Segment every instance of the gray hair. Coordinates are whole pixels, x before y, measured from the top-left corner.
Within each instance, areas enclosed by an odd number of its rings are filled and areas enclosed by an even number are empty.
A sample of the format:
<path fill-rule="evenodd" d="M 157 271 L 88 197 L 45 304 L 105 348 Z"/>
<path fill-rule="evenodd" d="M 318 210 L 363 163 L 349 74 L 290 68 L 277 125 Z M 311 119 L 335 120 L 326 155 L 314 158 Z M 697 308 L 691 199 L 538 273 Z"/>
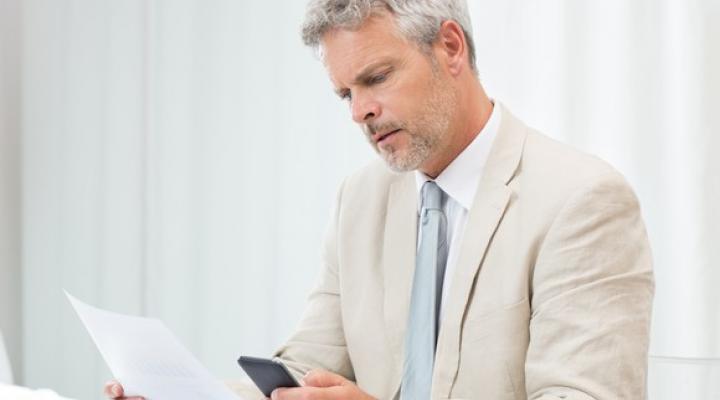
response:
<path fill-rule="evenodd" d="M 336 28 L 352 30 L 358 28 L 370 16 L 382 14 L 388 12 L 394 15 L 400 33 L 407 39 L 420 45 L 421 48 L 427 49 L 435 41 L 441 25 L 444 21 L 451 20 L 456 22 L 462 27 L 468 46 L 469 60 L 471 68 L 476 72 L 476 60 L 474 44 L 472 37 L 472 28 L 466 1 L 462 0 L 311 0 L 308 5 L 305 20 L 302 29 L 302 39 L 305 44 L 314 48 L 319 48 L 322 36 L 330 30 Z"/>

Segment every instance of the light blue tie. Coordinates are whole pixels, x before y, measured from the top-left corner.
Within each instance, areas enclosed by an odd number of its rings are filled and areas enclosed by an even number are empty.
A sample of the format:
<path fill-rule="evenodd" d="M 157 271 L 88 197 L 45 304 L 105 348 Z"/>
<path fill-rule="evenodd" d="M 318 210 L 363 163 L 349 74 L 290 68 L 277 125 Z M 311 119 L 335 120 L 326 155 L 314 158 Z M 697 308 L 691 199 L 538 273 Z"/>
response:
<path fill-rule="evenodd" d="M 433 366 L 439 326 L 439 314 L 443 281 L 448 249 L 446 237 L 447 227 L 446 218 L 441 208 L 445 195 L 435 182 L 429 181 L 422 186 L 422 205 L 420 215 L 420 230 L 411 298 L 405 341 L 405 353 L 401 391 L 401 400 L 430 400 Z"/>

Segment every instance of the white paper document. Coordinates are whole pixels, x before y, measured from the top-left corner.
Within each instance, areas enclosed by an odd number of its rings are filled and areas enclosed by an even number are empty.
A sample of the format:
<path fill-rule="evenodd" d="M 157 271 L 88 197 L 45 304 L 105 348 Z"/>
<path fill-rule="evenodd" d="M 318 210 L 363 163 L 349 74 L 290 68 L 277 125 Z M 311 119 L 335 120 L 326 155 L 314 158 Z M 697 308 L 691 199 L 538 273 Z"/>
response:
<path fill-rule="evenodd" d="M 124 386 L 126 396 L 135 395 L 142 395 L 148 400 L 195 400 L 199 399 L 216 400 L 239 400 L 240 398 L 215 377 L 186 349 L 160 320 L 126 315 L 107 311 L 86 304 L 65 292 L 72 305 L 79 316 L 116 379 Z"/>

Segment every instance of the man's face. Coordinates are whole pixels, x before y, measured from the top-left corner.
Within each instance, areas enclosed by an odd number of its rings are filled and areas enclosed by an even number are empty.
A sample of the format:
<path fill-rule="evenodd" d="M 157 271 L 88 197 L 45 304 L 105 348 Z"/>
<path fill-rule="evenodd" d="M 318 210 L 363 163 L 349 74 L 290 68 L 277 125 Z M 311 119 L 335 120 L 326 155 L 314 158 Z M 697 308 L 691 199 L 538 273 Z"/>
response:
<path fill-rule="evenodd" d="M 396 33 L 393 16 L 387 15 L 369 18 L 357 31 L 331 30 L 323 37 L 322 46 L 325 65 L 338 95 L 348 101 L 354 121 L 360 125 L 372 146 L 386 161 L 393 170 L 406 171 L 417 169 L 439 157 L 448 148 L 450 140 L 450 128 L 456 101 L 455 94 L 449 81 L 437 64 L 433 55 L 425 53 Z"/>

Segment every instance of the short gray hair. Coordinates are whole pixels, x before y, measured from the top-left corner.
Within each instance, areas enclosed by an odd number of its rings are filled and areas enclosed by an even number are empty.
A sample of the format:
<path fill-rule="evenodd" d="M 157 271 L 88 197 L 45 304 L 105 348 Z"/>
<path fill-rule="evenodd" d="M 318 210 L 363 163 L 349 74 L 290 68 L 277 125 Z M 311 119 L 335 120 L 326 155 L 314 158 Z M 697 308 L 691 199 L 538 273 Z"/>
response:
<path fill-rule="evenodd" d="M 311 0 L 308 5 L 305 20 L 302 29 L 302 39 L 305 44 L 316 49 L 320 46 L 320 42 L 323 35 L 330 30 L 336 28 L 352 30 L 358 28 L 370 16 L 382 14 L 388 12 L 394 15 L 400 33 L 407 39 L 418 44 L 423 48 L 427 48 L 435 41 L 441 25 L 444 21 L 451 20 L 456 22 L 462 27 L 468 46 L 469 60 L 471 68 L 476 72 L 476 60 L 474 42 L 472 38 L 472 28 L 466 1 L 462 0 Z"/>

